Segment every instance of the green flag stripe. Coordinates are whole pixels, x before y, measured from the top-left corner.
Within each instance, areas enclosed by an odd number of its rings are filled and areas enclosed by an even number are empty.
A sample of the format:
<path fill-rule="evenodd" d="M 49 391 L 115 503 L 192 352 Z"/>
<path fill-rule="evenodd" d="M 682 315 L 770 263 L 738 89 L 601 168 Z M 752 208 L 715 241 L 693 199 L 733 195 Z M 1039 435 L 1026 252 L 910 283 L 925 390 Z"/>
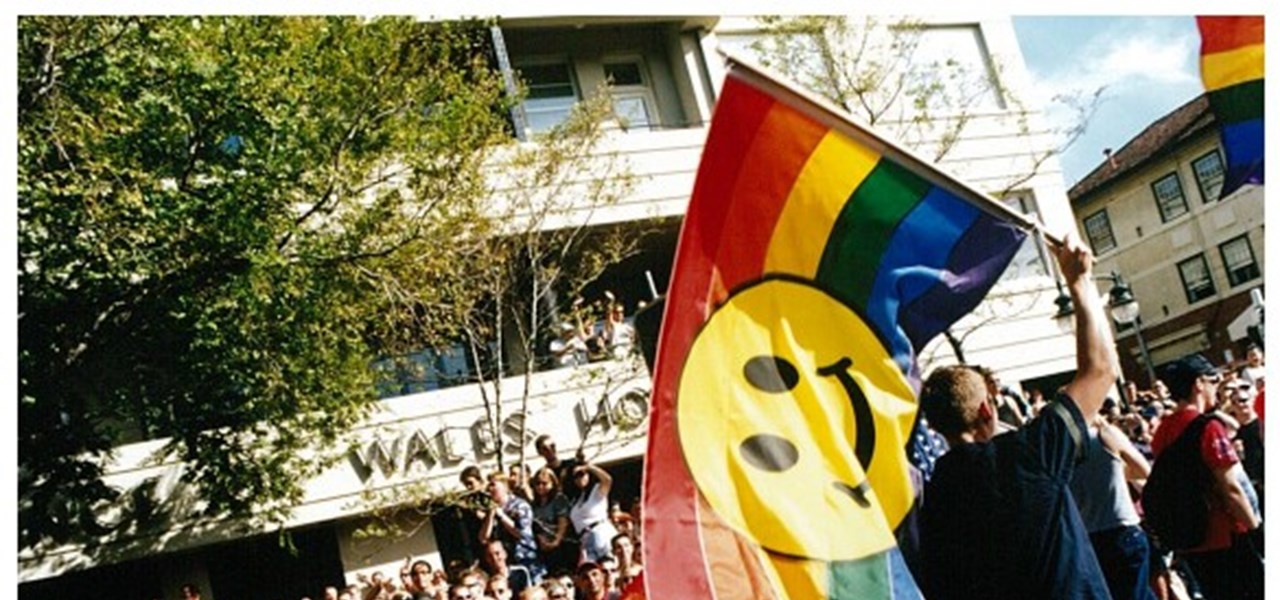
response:
<path fill-rule="evenodd" d="M 929 183 L 896 163 L 882 159 L 854 192 L 842 210 L 832 230 L 818 268 L 816 279 L 839 298 L 862 309 L 871 293 L 881 258 L 900 220 L 913 209 L 931 188 Z"/>
<path fill-rule="evenodd" d="M 832 599 L 889 600 L 891 587 L 888 563 L 886 559 L 887 553 L 880 553 L 866 558 L 854 561 L 835 561 L 830 563 L 829 578 L 829 592 L 827 597 Z"/>
<path fill-rule="evenodd" d="M 1214 113 L 1222 124 L 1226 125 L 1251 120 L 1263 116 L 1264 88 L 1264 80 L 1257 79 L 1220 89 L 1209 93 L 1209 101 Z"/>

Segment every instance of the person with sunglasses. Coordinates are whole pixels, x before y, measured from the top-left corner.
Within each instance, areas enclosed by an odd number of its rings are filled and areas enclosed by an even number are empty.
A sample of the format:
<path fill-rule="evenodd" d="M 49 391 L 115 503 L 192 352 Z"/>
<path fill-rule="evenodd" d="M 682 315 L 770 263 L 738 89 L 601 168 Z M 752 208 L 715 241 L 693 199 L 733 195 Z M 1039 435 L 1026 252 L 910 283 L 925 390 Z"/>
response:
<path fill-rule="evenodd" d="M 1261 598 L 1263 575 L 1262 561 L 1249 534 L 1262 524 L 1239 480 L 1243 474 L 1239 459 L 1223 421 L 1209 417 L 1204 423 L 1199 443 L 1199 458 L 1212 474 L 1212 495 L 1205 538 L 1200 545 L 1178 553 L 1189 564 L 1206 600 L 1249 600 Z M 1204 356 L 1197 353 L 1184 356 L 1166 365 L 1161 376 L 1178 407 L 1176 411 L 1163 419 L 1153 438 L 1152 446 L 1158 467 L 1162 455 L 1183 433 L 1213 405 L 1222 374 Z"/>
<path fill-rule="evenodd" d="M 609 495 L 613 480 L 609 473 L 597 466 L 585 460 L 572 471 L 572 499 L 569 517 L 579 537 L 581 548 L 581 562 L 590 561 L 596 562 L 611 553 L 610 543 L 617 531 L 609 518 Z"/>

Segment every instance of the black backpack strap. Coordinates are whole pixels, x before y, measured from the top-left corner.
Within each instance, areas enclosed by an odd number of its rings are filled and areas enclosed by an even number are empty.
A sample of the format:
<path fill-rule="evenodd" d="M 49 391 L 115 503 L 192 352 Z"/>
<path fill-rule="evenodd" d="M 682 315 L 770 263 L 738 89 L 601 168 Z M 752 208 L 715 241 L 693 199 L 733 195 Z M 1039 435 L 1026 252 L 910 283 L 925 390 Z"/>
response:
<path fill-rule="evenodd" d="M 1064 406 L 1061 401 L 1055 401 L 1048 405 L 1049 409 L 1057 413 L 1057 415 L 1064 423 L 1068 434 L 1071 438 L 1073 442 L 1075 450 L 1074 455 L 1076 464 L 1080 463 L 1085 457 L 1085 453 L 1086 447 L 1083 433 L 1072 415 L 1070 409 Z"/>
<path fill-rule="evenodd" d="M 1174 443 L 1199 444 L 1208 423 L 1212 420 L 1222 420 L 1212 414 L 1202 414 L 1198 416 L 1187 426 Z"/>

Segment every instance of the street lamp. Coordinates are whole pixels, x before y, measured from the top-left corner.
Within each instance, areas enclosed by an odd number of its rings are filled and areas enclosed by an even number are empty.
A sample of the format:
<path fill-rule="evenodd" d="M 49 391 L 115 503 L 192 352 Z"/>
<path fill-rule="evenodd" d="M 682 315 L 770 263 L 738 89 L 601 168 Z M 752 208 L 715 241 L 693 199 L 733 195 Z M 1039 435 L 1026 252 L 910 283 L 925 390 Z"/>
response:
<path fill-rule="evenodd" d="M 1108 308 L 1111 316 L 1119 325 L 1133 325 L 1144 366 L 1148 377 L 1149 385 L 1153 385 L 1156 379 L 1153 365 L 1142 332 L 1142 323 L 1140 315 L 1140 306 L 1131 289 L 1120 274 L 1114 271 L 1108 275 L 1095 275 L 1094 279 L 1110 281 L 1112 286 L 1109 292 Z M 1072 324 L 1073 307 L 1071 299 L 1061 288 L 1059 283 L 1059 295 L 1055 300 L 1058 310 L 1054 317 L 1060 328 L 1068 331 Z"/>
<path fill-rule="evenodd" d="M 1142 332 L 1142 324 L 1139 308 L 1139 303 L 1133 295 L 1130 288 L 1119 273 L 1113 272 L 1108 276 L 1101 276 L 1111 281 L 1113 285 L 1110 291 L 1110 300 L 1109 305 L 1112 318 L 1118 323 L 1133 326 L 1145 370 L 1147 374 L 1149 385 L 1153 385 L 1156 379 L 1152 362 Z"/>

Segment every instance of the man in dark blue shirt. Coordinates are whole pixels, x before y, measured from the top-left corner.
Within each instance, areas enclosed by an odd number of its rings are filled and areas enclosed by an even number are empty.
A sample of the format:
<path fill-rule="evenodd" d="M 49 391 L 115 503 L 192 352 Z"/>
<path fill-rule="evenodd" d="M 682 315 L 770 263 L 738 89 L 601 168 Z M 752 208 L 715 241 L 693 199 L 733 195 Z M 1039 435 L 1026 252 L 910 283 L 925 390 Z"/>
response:
<path fill-rule="evenodd" d="M 921 390 L 921 405 L 931 425 L 946 437 L 952 449 L 937 462 L 933 477 L 924 490 L 921 516 L 919 585 L 929 600 L 989 600 L 1110 599 L 1106 584 L 1069 489 L 1073 468 L 1085 449 L 1087 424 L 1096 415 L 1115 378 L 1111 342 L 1105 332 L 1099 299 L 1091 280 L 1092 254 L 1071 235 L 1055 251 L 1076 308 L 1077 374 L 1035 420 L 1020 429 L 996 437 L 997 410 L 980 373 L 967 366 L 941 367 L 932 373 Z"/>

